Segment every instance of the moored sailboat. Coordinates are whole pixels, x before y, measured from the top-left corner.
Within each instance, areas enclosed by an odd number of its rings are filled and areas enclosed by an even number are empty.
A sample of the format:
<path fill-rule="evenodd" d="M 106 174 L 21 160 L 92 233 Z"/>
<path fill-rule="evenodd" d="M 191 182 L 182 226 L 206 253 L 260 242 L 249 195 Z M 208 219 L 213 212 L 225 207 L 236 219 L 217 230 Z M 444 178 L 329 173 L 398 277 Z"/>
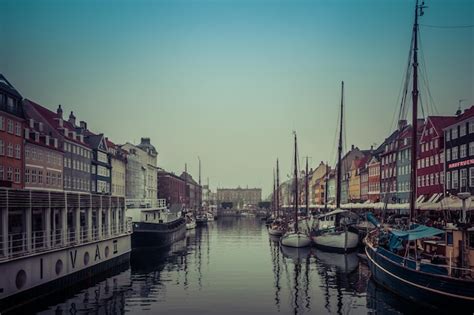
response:
<path fill-rule="evenodd" d="M 294 144 L 295 148 L 294 165 L 294 208 L 295 214 L 294 221 L 295 219 L 294 226 L 294 230 L 286 233 L 281 239 L 281 243 L 283 246 L 296 247 L 306 247 L 311 245 L 311 239 L 303 232 L 299 231 L 298 226 L 298 209 L 299 211 L 298 204 L 298 186 L 297 155 L 297 137 L 295 131 L 294 136 Z"/>
<path fill-rule="evenodd" d="M 344 82 L 341 83 L 341 108 L 340 119 L 337 168 L 336 203 L 336 210 L 322 215 L 318 217 L 318 226 L 311 232 L 311 238 L 317 247 L 323 250 L 335 252 L 343 252 L 343 253 L 355 250 L 357 248 L 359 241 L 358 231 L 352 227 L 357 222 L 357 215 L 347 210 L 340 209 L 341 199 L 341 171 L 342 167 L 341 163 L 342 149 L 343 108 L 344 98 Z"/>
<path fill-rule="evenodd" d="M 429 306 L 439 306 L 446 307 L 452 310 L 457 309 L 472 313 L 474 306 L 474 249 L 467 245 L 468 236 L 472 236 L 473 224 L 466 219 L 466 206 L 464 202 L 462 216 L 457 225 L 448 227 L 443 230 L 414 223 L 417 215 L 416 203 L 417 153 L 418 144 L 417 129 L 418 83 L 417 74 L 418 62 L 417 58 L 418 44 L 418 17 L 423 15 L 424 2 L 420 5 L 417 0 L 415 7 L 415 12 L 412 41 L 414 49 L 410 53 L 410 62 L 413 69 L 412 104 L 411 176 L 410 188 L 410 218 L 411 224 L 408 230 L 384 229 L 372 218 L 373 222 L 378 228 L 368 234 L 364 241 L 366 245 L 365 249 L 368 264 L 375 282 L 385 287 L 396 294 Z M 469 197 L 470 193 L 461 193 L 457 196 L 464 200 Z"/>

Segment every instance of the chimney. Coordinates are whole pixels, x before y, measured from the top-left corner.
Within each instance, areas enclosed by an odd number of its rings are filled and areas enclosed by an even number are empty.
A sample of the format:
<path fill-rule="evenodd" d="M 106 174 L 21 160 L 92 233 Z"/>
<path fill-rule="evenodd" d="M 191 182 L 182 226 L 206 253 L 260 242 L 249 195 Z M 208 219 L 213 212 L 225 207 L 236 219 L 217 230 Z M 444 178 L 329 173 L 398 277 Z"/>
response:
<path fill-rule="evenodd" d="M 80 128 L 84 130 L 87 130 L 87 123 L 84 121 L 80 121 Z"/>
<path fill-rule="evenodd" d="M 148 137 L 144 138 L 141 138 L 141 144 L 150 144 L 150 138 Z"/>
<path fill-rule="evenodd" d="M 69 123 L 71 123 L 74 127 L 75 125 L 76 117 L 74 115 L 72 110 L 69 116 L 69 121 L 68 119 Z"/>
<path fill-rule="evenodd" d="M 353 143 L 351 146 L 351 150 L 354 150 L 355 147 Z"/>
<path fill-rule="evenodd" d="M 59 104 L 57 110 L 57 114 L 61 120 L 63 117 L 63 111 L 61 105 L 62 104 Z"/>

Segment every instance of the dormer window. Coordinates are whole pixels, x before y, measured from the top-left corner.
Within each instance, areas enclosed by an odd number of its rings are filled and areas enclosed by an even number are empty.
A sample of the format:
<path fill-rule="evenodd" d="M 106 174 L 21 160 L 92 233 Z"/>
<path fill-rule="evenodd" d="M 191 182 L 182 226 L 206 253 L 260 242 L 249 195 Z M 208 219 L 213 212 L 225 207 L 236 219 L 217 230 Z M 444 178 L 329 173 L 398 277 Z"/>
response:
<path fill-rule="evenodd" d="M 30 118 L 29 121 L 29 126 L 32 130 L 34 127 L 34 119 Z"/>

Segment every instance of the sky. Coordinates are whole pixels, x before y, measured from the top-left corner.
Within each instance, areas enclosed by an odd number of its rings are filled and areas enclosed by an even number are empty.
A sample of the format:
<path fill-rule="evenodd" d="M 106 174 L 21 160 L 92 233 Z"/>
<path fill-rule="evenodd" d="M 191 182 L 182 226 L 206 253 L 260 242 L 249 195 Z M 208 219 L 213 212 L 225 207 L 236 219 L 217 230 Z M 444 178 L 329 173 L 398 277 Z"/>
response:
<path fill-rule="evenodd" d="M 407 63 L 414 13 L 414 0 L 284 0 L 221 1 L 177 0 L 72 0 L 68 1 L 32 0 L 0 0 L 0 71 L 25 97 L 53 110 L 61 103 L 66 114 L 73 110 L 78 120 L 85 120 L 92 131 L 103 133 L 116 143 L 138 143 L 141 137 L 149 137 L 159 152 L 158 166 L 180 174 L 186 162 L 194 178 L 198 178 L 198 155 L 202 162 L 202 180 L 209 178 L 211 187 L 262 187 L 265 196 L 272 190 L 272 174 L 276 159 L 280 159 L 282 179 L 291 173 L 293 148 L 292 130 L 297 130 L 300 157 L 310 156 L 310 168 L 325 160 L 334 165 L 336 155 L 336 135 L 341 81 L 345 82 L 345 119 L 346 149 L 353 143 L 363 150 L 380 144 L 395 127 L 400 91 Z M 463 108 L 474 104 L 474 27 L 452 27 L 474 25 L 474 2 L 470 0 L 426 0 L 425 15 L 420 18 L 420 57 L 425 75 L 420 79 L 425 114 L 453 115 L 461 98 Z"/>

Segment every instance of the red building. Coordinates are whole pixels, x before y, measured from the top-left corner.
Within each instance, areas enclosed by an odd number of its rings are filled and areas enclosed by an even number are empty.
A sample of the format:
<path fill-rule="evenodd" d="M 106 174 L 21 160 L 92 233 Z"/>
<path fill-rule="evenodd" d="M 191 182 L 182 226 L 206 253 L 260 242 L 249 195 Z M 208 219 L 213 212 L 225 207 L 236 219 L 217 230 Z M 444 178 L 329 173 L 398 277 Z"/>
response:
<path fill-rule="evenodd" d="M 177 205 L 183 205 L 186 203 L 185 192 L 185 180 L 178 176 L 172 173 L 162 170 L 158 170 L 158 199 L 166 199 L 168 206 Z"/>
<path fill-rule="evenodd" d="M 382 150 L 380 157 L 381 162 L 380 165 L 380 196 L 381 201 L 385 201 L 389 203 L 393 203 L 396 199 L 397 181 L 397 164 L 398 142 L 398 137 L 400 133 L 407 125 L 406 120 L 399 121 L 399 128 L 392 133 L 384 142 Z"/>
<path fill-rule="evenodd" d="M 377 155 L 373 155 L 368 164 L 368 198 L 371 202 L 375 203 L 380 201 L 380 179 L 381 181 L 380 172 L 380 168 L 381 164 L 379 159 Z"/>
<path fill-rule="evenodd" d="M 42 122 L 36 121 L 32 118 L 28 118 L 28 113 L 26 113 L 28 124 L 25 130 L 25 162 L 24 185 L 25 189 L 35 189 L 57 191 L 63 191 L 63 164 L 64 154 L 59 145 L 58 139 L 50 136 L 45 130 Z"/>
<path fill-rule="evenodd" d="M 452 116 L 429 116 L 427 120 L 420 139 L 417 162 L 417 196 L 420 200 L 435 202 L 442 196 L 444 188 L 444 136 L 443 129 L 448 126 L 454 123 L 456 117 Z"/>
<path fill-rule="evenodd" d="M 24 182 L 23 176 L 24 170 L 24 163 L 23 159 L 24 145 L 23 135 L 24 117 L 22 101 L 22 97 L 3 75 L 0 74 L 0 186 L 16 188 L 24 188 Z"/>

